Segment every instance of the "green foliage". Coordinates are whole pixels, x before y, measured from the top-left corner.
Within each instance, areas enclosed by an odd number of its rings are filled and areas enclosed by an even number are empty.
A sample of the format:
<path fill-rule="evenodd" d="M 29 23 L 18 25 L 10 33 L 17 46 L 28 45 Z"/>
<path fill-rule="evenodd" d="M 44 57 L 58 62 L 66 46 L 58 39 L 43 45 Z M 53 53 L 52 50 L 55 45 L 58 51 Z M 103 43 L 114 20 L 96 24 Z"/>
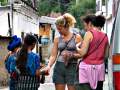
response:
<path fill-rule="evenodd" d="M 94 0 L 80 0 L 80 3 L 74 4 L 70 4 L 72 5 L 68 8 L 68 12 L 69 12 L 74 15 L 77 21 L 77 23 L 76 27 L 80 28 L 81 30 L 83 28 L 82 23 L 81 17 L 85 16 L 86 15 L 91 13 L 95 13 L 96 1 Z"/>
<path fill-rule="evenodd" d="M 102 0 L 102 5 L 105 5 L 106 1 L 105 3 L 106 0 Z"/>
<path fill-rule="evenodd" d="M 41 1 L 43 0 L 40 0 L 38 5 L 40 6 L 38 8 L 39 12 L 40 15 L 45 15 L 49 13 L 50 13 L 49 10 L 50 7 L 48 1 L 47 0 Z"/>
<path fill-rule="evenodd" d="M 7 5 L 8 0 L 0 0 L 2 6 Z"/>
<path fill-rule="evenodd" d="M 66 4 L 61 3 L 61 0 L 39 0 L 38 8 L 39 12 L 39 15 L 48 15 L 52 12 L 62 12 L 60 13 L 65 12 L 71 13 L 74 17 L 75 15 L 75 17 L 77 21 L 76 27 L 81 28 L 79 29 L 83 28 L 81 23 L 83 22 L 80 20 L 81 17 L 87 15 L 85 14 L 93 13 L 95 12 L 96 2 L 96 0 L 79 0 L 79 3 L 76 3 L 76 0 L 68 0 L 71 2 L 67 4 L 67 8 L 66 5 Z"/>
<path fill-rule="evenodd" d="M 60 12 L 60 6 L 58 2 L 56 1 L 58 0 L 39 0 L 39 2 L 38 6 L 39 4 L 38 9 L 40 15 L 47 15 L 51 13 L 52 12 Z"/>
<path fill-rule="evenodd" d="M 4 2 L 6 0 L 0 0 L 0 2 Z"/>

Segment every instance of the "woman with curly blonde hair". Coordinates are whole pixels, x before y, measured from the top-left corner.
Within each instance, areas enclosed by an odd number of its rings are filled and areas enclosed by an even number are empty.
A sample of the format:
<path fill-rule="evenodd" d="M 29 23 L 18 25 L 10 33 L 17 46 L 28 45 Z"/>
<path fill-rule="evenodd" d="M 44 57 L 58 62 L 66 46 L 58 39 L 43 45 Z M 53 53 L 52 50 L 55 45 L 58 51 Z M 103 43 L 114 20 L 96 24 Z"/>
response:
<path fill-rule="evenodd" d="M 76 44 L 82 40 L 81 36 L 77 34 L 75 34 L 71 32 L 70 33 L 70 28 L 73 27 L 76 22 L 75 18 L 70 14 L 69 13 L 65 13 L 65 14 L 57 18 L 56 22 L 56 26 L 58 31 L 60 35 L 61 36 L 56 37 L 54 40 L 53 49 L 52 47 L 51 55 L 49 59 L 49 61 L 48 66 L 44 69 L 49 72 L 51 67 L 52 67 L 52 65 L 56 62 L 54 69 L 53 76 L 53 83 L 55 83 L 55 86 L 56 90 L 65 90 L 66 84 L 68 89 L 69 90 L 75 90 L 74 81 L 75 81 L 76 71 L 77 57 L 74 56 L 74 53 L 76 53 Z"/>

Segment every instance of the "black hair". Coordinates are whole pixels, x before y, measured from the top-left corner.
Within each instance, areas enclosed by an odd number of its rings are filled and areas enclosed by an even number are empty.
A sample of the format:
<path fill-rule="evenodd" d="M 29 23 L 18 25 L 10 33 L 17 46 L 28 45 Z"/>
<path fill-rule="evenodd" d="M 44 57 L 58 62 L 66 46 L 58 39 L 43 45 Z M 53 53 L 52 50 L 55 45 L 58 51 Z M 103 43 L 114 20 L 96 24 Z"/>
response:
<path fill-rule="evenodd" d="M 95 17 L 97 16 L 93 15 L 87 15 L 87 16 L 83 18 L 83 21 L 88 24 L 90 21 L 93 25 L 95 21 Z"/>
<path fill-rule="evenodd" d="M 17 68 L 20 70 L 21 74 L 25 74 L 26 73 L 26 69 L 27 57 L 28 51 L 27 51 L 29 46 L 30 46 L 36 43 L 37 41 L 36 37 L 33 35 L 29 34 L 28 33 L 24 39 L 24 41 L 20 51 L 19 51 L 16 62 Z"/>
<path fill-rule="evenodd" d="M 24 39 L 24 44 L 29 46 L 32 45 L 32 44 L 37 42 L 37 38 L 33 35 L 29 34 L 28 33 Z"/>
<path fill-rule="evenodd" d="M 94 26 L 99 27 L 101 27 L 101 29 L 104 25 L 106 20 L 104 16 L 100 15 L 98 16 L 96 16 L 94 24 Z"/>

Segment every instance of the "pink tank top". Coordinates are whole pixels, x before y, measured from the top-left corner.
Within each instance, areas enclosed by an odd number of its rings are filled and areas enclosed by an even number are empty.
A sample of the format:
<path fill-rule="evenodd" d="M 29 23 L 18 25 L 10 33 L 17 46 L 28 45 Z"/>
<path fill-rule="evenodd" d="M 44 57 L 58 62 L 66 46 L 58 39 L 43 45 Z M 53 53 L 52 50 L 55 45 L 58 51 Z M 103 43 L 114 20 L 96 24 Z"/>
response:
<path fill-rule="evenodd" d="M 87 53 L 83 58 L 83 62 L 85 62 L 87 64 L 100 64 L 104 63 L 105 50 L 108 43 L 108 38 L 106 34 L 102 32 L 100 32 L 94 29 L 93 29 L 89 31 L 93 34 L 93 38 L 89 45 L 88 52 Z M 97 50 L 96 48 L 97 46 Z"/>

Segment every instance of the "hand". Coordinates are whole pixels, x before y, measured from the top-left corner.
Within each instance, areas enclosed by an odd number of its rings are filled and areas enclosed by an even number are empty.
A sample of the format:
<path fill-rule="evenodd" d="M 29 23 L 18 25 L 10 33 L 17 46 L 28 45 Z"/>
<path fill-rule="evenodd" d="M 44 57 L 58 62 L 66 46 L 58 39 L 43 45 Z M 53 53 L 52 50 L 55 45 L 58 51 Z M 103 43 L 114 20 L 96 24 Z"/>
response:
<path fill-rule="evenodd" d="M 40 74 L 49 75 L 50 71 L 50 66 L 47 66 L 40 69 Z"/>
<path fill-rule="evenodd" d="M 61 54 L 65 60 L 66 59 L 68 58 L 68 52 L 69 51 L 65 50 L 61 52 Z"/>
<path fill-rule="evenodd" d="M 70 59 L 73 58 L 73 52 L 65 50 L 66 51 L 64 51 L 60 54 L 63 56 L 65 65 L 67 66 Z"/>
<path fill-rule="evenodd" d="M 80 49 L 82 45 L 82 42 L 80 42 L 77 44 L 76 45 L 77 50 L 81 50 Z"/>
<path fill-rule="evenodd" d="M 65 50 L 61 52 L 61 56 L 62 55 L 64 59 L 68 59 L 73 58 L 73 52 L 71 51 Z"/>

